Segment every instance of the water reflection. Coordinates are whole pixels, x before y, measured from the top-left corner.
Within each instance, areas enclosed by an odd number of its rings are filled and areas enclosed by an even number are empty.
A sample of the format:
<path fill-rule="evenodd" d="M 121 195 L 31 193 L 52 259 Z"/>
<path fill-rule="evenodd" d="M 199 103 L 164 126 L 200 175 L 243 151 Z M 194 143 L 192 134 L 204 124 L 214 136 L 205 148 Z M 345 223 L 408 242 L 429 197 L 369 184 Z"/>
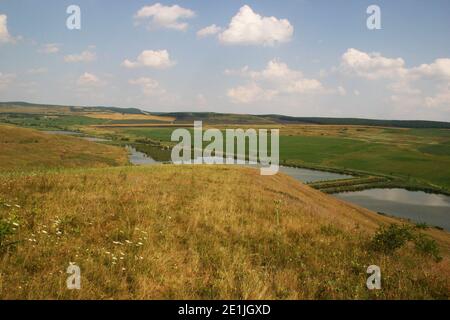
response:
<path fill-rule="evenodd" d="M 159 163 L 156 161 L 152 158 L 144 153 L 138 151 L 133 147 L 127 144 L 126 148 L 129 153 L 129 160 L 131 164 L 137 165 L 150 164 L 154 164 Z"/>
<path fill-rule="evenodd" d="M 373 189 L 360 191 L 335 194 L 336 197 L 361 206 L 377 212 L 382 212 L 393 216 L 410 219 L 417 222 L 424 222 L 432 226 L 439 226 L 450 231 L 450 197 L 445 195 L 431 194 L 419 191 L 410 191 L 403 189 L 393 188 L 395 189 Z"/>
<path fill-rule="evenodd" d="M 279 171 L 292 177 L 302 182 L 307 183 L 319 181 L 334 180 L 341 179 L 345 179 L 352 178 L 352 176 L 348 175 L 315 170 L 299 168 L 280 166 Z"/>

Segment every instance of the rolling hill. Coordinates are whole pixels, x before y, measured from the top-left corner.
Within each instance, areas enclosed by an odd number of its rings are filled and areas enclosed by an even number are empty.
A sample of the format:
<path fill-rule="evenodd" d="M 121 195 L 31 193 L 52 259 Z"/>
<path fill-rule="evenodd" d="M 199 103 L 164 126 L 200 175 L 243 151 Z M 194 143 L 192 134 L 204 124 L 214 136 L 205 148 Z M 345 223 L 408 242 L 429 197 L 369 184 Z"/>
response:
<path fill-rule="evenodd" d="M 125 108 L 96 106 L 92 107 L 46 105 L 44 104 L 35 104 L 23 102 L 0 102 L 0 114 L 58 114 L 62 116 L 74 115 L 98 118 L 102 114 L 110 114 L 102 119 L 117 120 L 134 120 L 139 123 L 144 123 L 145 120 L 152 121 L 183 123 L 189 122 L 191 123 L 195 120 L 201 120 L 208 124 L 304 124 L 327 125 L 348 125 L 371 126 L 387 127 L 410 128 L 431 128 L 450 129 L 450 123 L 446 122 L 417 120 L 385 120 L 354 118 L 301 117 L 297 117 L 273 114 L 265 115 L 236 114 L 207 112 L 151 112 L 143 111 L 137 108 Z M 122 117 L 118 117 L 119 113 Z M 138 116 L 133 118 L 133 115 Z"/>

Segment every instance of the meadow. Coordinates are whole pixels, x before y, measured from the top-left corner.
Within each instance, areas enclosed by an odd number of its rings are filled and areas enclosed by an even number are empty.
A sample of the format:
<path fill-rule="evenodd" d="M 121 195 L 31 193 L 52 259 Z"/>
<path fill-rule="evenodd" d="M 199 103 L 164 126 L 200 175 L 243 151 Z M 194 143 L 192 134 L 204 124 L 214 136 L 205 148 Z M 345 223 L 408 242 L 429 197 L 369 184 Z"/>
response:
<path fill-rule="evenodd" d="M 169 164 L 137 167 L 129 166 L 122 143 L 136 143 L 146 146 L 167 146 L 170 128 L 107 128 L 77 125 L 67 128 L 113 139 L 109 144 L 100 144 L 73 137 L 54 135 L 9 125 L 1 125 L 0 184 L 0 299 L 448 299 L 450 290 L 450 238 L 448 232 L 387 217 L 331 197 L 282 174 L 262 177 L 256 169 L 224 166 L 177 166 Z M 385 145 L 377 142 L 392 139 L 402 145 L 408 145 L 410 129 L 402 129 L 403 139 L 393 129 L 373 128 L 379 135 L 362 131 L 360 127 L 322 127 L 289 125 L 282 128 L 281 141 L 288 141 L 283 150 L 302 161 L 302 152 L 287 148 L 292 144 L 318 152 L 316 144 L 324 144 L 324 158 L 338 156 L 340 151 L 355 152 L 366 144 Z M 380 266 L 382 273 L 382 290 L 369 291 L 366 287 L 367 267 L 373 264 Z M 66 269 L 72 262 L 81 268 L 81 290 L 68 290 L 66 286 Z M 436 135 L 427 130 L 428 138 L 413 130 L 417 136 L 411 144 L 422 146 L 422 140 L 445 143 L 447 136 L 443 131 Z M 320 157 L 305 159 L 316 164 Z"/>
<path fill-rule="evenodd" d="M 0 124 L 0 172 L 11 171 L 20 171 L 43 170 L 51 168 L 65 168 L 100 167 L 119 165 L 126 165 L 128 162 L 127 152 L 122 148 L 103 144 L 94 144 L 78 138 L 60 135 L 51 135 L 30 129 Z"/>
<path fill-rule="evenodd" d="M 9 175 L 0 179 L 0 219 L 4 231 L 1 238 L 0 263 L 0 299 L 281 299 L 448 299 L 450 273 L 449 256 L 450 240 L 448 233 L 432 229 L 420 231 L 421 236 L 435 238 L 440 248 L 442 259 L 437 260 L 425 250 L 420 251 L 412 245 L 405 245 L 392 252 L 378 251 L 371 245 L 378 225 L 394 223 L 398 221 L 339 201 L 283 175 L 264 177 L 255 169 L 230 167 L 156 165 L 147 167 L 125 167 L 90 169 L 67 169 L 57 172 Z M 383 280 L 383 290 L 369 291 L 366 287 L 366 269 L 372 263 L 381 267 Z M 81 290 L 67 290 L 65 270 L 72 262 L 81 268 Z"/>

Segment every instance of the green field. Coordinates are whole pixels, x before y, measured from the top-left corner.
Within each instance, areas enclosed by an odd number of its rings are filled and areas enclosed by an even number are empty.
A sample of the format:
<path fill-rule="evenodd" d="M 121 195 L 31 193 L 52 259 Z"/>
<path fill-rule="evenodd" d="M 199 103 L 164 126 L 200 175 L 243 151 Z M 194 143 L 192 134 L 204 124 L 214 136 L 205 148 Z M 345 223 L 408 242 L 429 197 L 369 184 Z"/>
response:
<path fill-rule="evenodd" d="M 337 131 L 328 130 L 327 135 L 321 135 L 328 128 L 322 125 L 321 131 L 306 135 L 299 132 L 290 133 L 294 127 L 298 130 L 298 126 L 284 126 L 280 132 L 280 161 L 287 164 L 305 166 L 319 166 L 325 168 L 362 171 L 371 174 L 389 175 L 410 185 L 418 186 L 435 187 L 450 191 L 450 130 L 444 129 L 394 129 L 376 128 L 374 133 L 370 132 L 370 137 L 359 135 L 360 131 L 341 133 L 347 127 L 343 126 Z M 159 143 L 171 145 L 170 138 L 173 128 L 134 128 L 132 129 L 115 129 L 113 134 L 131 139 L 149 139 Z"/>

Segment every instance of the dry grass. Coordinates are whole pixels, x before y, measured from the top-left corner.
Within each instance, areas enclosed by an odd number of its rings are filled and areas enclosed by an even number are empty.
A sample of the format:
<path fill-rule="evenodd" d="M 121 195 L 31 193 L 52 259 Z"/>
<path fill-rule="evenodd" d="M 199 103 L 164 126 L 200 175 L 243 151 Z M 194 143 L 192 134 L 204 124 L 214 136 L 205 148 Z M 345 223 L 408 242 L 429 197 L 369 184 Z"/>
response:
<path fill-rule="evenodd" d="M 118 123 L 120 124 L 111 124 L 97 125 L 93 125 L 90 127 L 103 128 L 125 128 L 130 127 L 139 128 L 143 128 L 147 127 L 152 128 L 152 127 L 157 128 L 171 128 L 169 127 L 176 128 L 189 127 L 193 127 L 193 124 L 182 124 L 162 123 L 163 124 L 155 123 L 136 123 L 122 124 Z"/>
<path fill-rule="evenodd" d="M 345 203 L 303 185 L 284 175 L 264 177 L 255 169 L 218 166 L 161 166 L 70 170 L 59 173 L 10 176 L 0 179 L 0 219 L 14 225 L 15 231 L 6 241 L 14 244 L 4 247 L 0 255 L 0 299 L 60 299 L 65 298 L 110 299 L 174 299 L 222 298 L 229 299 L 294 299 L 443 298 L 448 299 L 450 269 L 448 252 L 444 252 L 444 260 L 438 263 L 407 246 L 392 255 L 373 252 L 368 244 L 373 233 L 380 223 L 390 223 L 394 220 Z M 365 286 L 367 265 L 380 265 L 382 273 L 382 291 L 369 291 Z M 82 278 L 81 290 L 66 290 L 66 271 L 70 261 L 80 266 Z M 442 243 L 449 243 L 449 233 L 438 232 Z"/>
<path fill-rule="evenodd" d="M 35 114 L 39 113 L 40 114 L 68 114 L 72 113 L 69 106 L 47 106 L 49 107 L 43 106 L 20 106 L 12 104 L 13 105 L 5 106 L 0 106 L 0 113 L 16 113 Z"/>
<path fill-rule="evenodd" d="M 71 168 L 80 167 L 100 167 L 114 165 L 124 165 L 128 163 L 127 153 L 123 148 L 90 142 L 79 138 L 60 135 L 52 135 L 34 130 L 5 125 L 0 125 L 0 171 L 15 170 L 45 169 L 57 167 Z"/>

